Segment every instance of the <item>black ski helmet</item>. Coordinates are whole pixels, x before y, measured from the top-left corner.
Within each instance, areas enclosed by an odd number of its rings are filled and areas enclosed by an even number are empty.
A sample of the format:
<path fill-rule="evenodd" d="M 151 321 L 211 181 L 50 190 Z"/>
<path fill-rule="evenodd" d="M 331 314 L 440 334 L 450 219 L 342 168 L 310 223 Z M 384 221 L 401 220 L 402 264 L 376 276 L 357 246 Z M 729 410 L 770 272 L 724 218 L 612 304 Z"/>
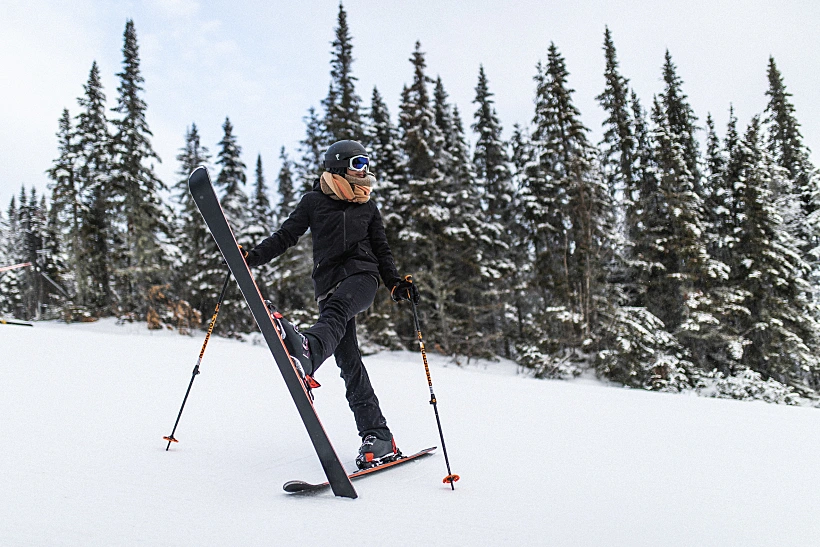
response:
<path fill-rule="evenodd" d="M 324 158 L 324 168 L 331 172 L 344 173 L 348 165 L 348 161 L 351 157 L 362 155 L 367 156 L 367 153 L 363 145 L 358 142 L 351 140 L 342 140 L 334 143 L 327 149 Z"/>

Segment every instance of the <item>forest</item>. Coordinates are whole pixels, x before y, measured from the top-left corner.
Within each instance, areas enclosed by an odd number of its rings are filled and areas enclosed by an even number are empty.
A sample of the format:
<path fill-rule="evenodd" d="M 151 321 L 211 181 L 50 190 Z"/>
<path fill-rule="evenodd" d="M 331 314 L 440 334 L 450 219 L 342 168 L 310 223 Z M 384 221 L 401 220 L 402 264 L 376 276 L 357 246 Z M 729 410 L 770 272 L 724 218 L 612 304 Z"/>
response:
<path fill-rule="evenodd" d="M 442 79 L 430 77 L 421 43 L 411 53 L 397 113 L 391 113 L 377 87 L 363 99 L 353 69 L 353 37 L 340 4 L 332 49 L 328 93 L 305 114 L 305 132 L 297 150 L 281 149 L 275 179 L 265 172 L 261 155 L 248 164 L 228 116 L 218 144 L 202 143 L 195 120 L 180 134 L 177 180 L 161 181 L 152 168 L 158 157 L 151 144 L 135 24 L 126 21 L 116 100 L 110 105 L 95 61 L 73 112 L 65 109 L 56 122 L 56 155 L 48 171 L 48 193 L 23 186 L 0 215 L 0 266 L 32 264 L 0 272 L 0 316 L 22 320 L 92 321 L 105 316 L 187 334 L 208 325 L 228 270 L 187 191 L 187 175 L 200 164 L 209 167 L 237 239 L 249 249 L 276 230 L 321 173 L 323 151 L 336 140 L 353 139 L 365 144 L 378 185 L 373 189 L 400 272 L 411 274 L 423 297 L 419 309 L 429 347 L 463 364 L 473 358 L 508 358 L 538 378 L 573 378 L 589 372 L 614 383 L 641 389 L 676 391 L 709 387 L 712 395 L 793 403 L 803 398 L 816 400 L 820 382 L 820 177 L 810 158 L 784 78 L 772 57 L 765 68 L 769 88 L 760 90 L 762 112 L 748 120 L 738 120 L 730 108 L 729 125 L 717 129 L 710 113 L 703 119 L 693 111 L 670 51 L 666 51 L 653 104 L 642 104 L 620 67 L 613 33 L 603 28 L 604 84 L 596 99 L 606 115 L 601 142 L 593 142 L 573 98 L 566 61 L 554 42 L 534 69 L 534 95 L 519 98 L 534 104 L 531 122 L 505 129 L 496 112 L 489 75 L 479 68 L 470 112 L 464 113 L 450 100 Z M 264 295 L 306 327 L 318 316 L 311 281 L 312 251 L 307 236 L 278 259 L 253 271 Z M 368 351 L 412 347 L 415 333 L 407 311 L 381 289 L 373 306 L 359 319 Z M 215 332 L 239 338 L 257 329 L 236 287 L 227 292 Z"/>

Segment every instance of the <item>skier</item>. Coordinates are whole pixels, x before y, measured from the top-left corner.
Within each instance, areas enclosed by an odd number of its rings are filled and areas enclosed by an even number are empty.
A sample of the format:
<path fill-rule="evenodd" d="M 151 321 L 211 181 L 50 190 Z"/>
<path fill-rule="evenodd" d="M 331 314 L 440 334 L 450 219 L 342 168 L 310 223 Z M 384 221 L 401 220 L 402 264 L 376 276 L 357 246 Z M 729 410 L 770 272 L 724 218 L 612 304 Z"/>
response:
<path fill-rule="evenodd" d="M 372 305 L 381 278 L 395 301 L 412 298 L 418 304 L 419 294 L 409 277 L 400 278 L 387 241 L 379 209 L 369 197 L 376 178 L 368 170 L 369 158 L 364 147 L 356 141 L 342 140 L 331 145 L 325 153 L 323 173 L 278 230 L 245 255 L 248 266 L 262 265 L 285 252 L 310 228 L 313 242 L 313 282 L 320 313 L 318 323 L 301 333 L 279 313 L 273 310 L 273 316 L 280 326 L 279 330 L 307 389 L 318 386 L 312 376 L 329 355 L 334 355 L 346 387 L 346 395 L 362 441 L 356 461 L 358 468 L 366 468 L 398 458 L 401 454 L 389 429 L 361 358 L 356 333 L 355 316 Z"/>

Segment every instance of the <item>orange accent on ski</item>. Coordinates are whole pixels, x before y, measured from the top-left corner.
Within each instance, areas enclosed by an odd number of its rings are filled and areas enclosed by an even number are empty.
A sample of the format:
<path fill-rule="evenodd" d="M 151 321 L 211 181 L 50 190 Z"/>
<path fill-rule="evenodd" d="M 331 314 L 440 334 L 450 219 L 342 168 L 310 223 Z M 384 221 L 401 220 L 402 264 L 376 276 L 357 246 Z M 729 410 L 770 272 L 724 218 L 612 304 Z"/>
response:
<path fill-rule="evenodd" d="M 169 442 L 179 443 L 178 442 L 178 440 L 172 437 L 166 436 L 164 436 L 163 439 Z"/>
<path fill-rule="evenodd" d="M 305 376 L 305 381 L 309 388 L 313 389 L 321 387 L 321 383 L 320 385 L 312 376 L 308 375 Z"/>
<path fill-rule="evenodd" d="M 374 454 L 372 453 L 365 453 L 365 458 L 367 462 L 371 462 L 373 460 L 374 456 Z"/>

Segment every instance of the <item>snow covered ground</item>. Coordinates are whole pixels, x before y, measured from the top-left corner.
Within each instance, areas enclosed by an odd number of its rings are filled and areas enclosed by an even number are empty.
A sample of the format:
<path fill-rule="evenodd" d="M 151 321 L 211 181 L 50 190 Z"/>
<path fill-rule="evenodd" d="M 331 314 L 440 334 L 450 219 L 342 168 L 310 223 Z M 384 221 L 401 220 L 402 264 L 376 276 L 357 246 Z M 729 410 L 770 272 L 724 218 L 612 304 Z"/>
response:
<path fill-rule="evenodd" d="M 85 325 L 38 324 L 34 327 L 0 326 L 0 546 L 61 545 L 365 545 L 792 546 L 820 545 L 820 410 L 628 390 L 588 382 L 539 381 L 520 376 L 509 362 L 458 367 L 431 355 L 431 370 L 453 471 L 462 477 L 454 492 L 441 482 L 446 470 L 442 453 L 354 483 L 360 497 L 356 500 L 334 498 L 330 492 L 309 496 L 287 495 L 280 487 L 289 479 L 321 480 L 323 472 L 267 348 L 219 338 L 211 340 L 176 435 L 181 440 L 166 453 L 162 436 L 170 433 L 203 338 L 147 331 L 143 325 L 120 326 L 106 321 Z M 439 443 L 421 358 L 416 352 L 395 352 L 365 358 L 378 394 L 400 447 L 407 452 Z M 339 454 L 351 465 L 359 442 L 332 359 L 318 372 L 317 409 Z"/>

